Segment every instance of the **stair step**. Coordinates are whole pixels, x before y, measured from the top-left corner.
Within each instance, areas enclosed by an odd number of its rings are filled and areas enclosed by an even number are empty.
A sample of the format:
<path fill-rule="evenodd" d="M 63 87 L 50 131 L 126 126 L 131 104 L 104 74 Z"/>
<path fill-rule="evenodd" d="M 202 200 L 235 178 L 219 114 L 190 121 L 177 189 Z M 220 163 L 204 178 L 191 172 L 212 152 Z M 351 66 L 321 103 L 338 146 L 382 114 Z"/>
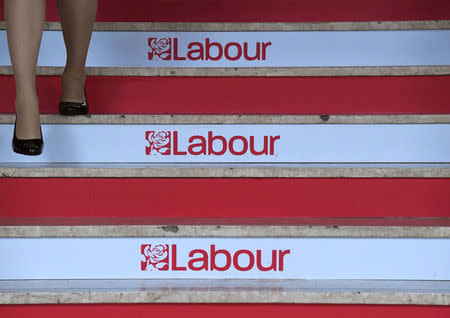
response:
<path fill-rule="evenodd" d="M 372 77 L 223 77 L 216 78 L 200 77 L 92 77 L 87 78 L 87 92 L 91 114 L 258 114 L 313 114 L 334 115 L 345 114 L 366 115 L 397 114 L 401 116 L 369 117 L 374 121 L 370 122 L 363 117 L 325 116 L 318 122 L 339 123 L 385 123 L 404 122 L 415 123 L 440 122 L 438 118 L 448 118 L 448 114 L 437 117 L 401 117 L 402 114 L 444 114 L 449 112 L 450 98 L 450 76 Z M 57 107 L 60 97 L 61 78 L 54 76 L 41 76 L 36 80 L 41 113 L 57 113 Z M 0 76 L 0 94 L 2 98 L 0 105 L 0 113 L 14 113 L 15 86 L 12 76 Z M 45 123 L 82 123 L 84 119 L 52 119 L 41 117 Z M 11 123 L 11 118 L 0 116 L 0 123 Z M 155 117 L 155 121 L 167 122 L 166 116 Z M 311 116 L 311 121 L 304 119 L 304 123 L 312 123 L 320 116 Z M 125 123 L 131 118 L 138 118 L 128 115 L 120 119 Z M 190 118 L 201 118 L 206 121 L 210 117 L 198 116 Z M 142 120 L 150 122 L 150 118 L 146 118 L 141 115 Z M 98 123 L 98 117 L 91 117 Z M 182 121 L 187 121 L 189 117 L 184 117 Z M 237 121 L 239 117 L 230 117 Z M 249 122 L 247 116 L 242 118 Z"/>
<path fill-rule="evenodd" d="M 138 303 L 284 303 L 357 304 L 450 305 L 450 282 L 400 281 L 329 280 L 274 280 L 270 281 L 254 280 L 229 280 L 218 282 L 205 279 L 199 280 L 147 280 L 60 280 L 18 281 L 0 281 L 0 304 L 53 304 Z M 421 308 L 414 308 L 414 315 L 421 311 Z M 365 311 L 361 308 L 358 308 L 358 315 Z"/>
<path fill-rule="evenodd" d="M 270 223 L 277 219 L 281 222 L 288 222 L 292 218 L 317 218 L 318 222 L 325 222 L 320 218 L 341 217 L 379 217 L 384 218 L 381 223 L 359 224 L 360 225 L 385 225 L 414 226 L 409 223 L 389 223 L 389 218 L 420 217 L 436 218 L 450 217 L 450 200 L 448 194 L 450 190 L 450 178 L 441 178 L 429 179 L 401 178 L 347 179 L 273 178 L 269 179 L 259 178 L 242 179 L 228 178 L 211 178 L 197 179 L 175 178 L 170 179 L 144 178 L 145 174 L 136 173 L 135 178 L 112 178 L 108 179 L 80 178 L 87 171 L 75 168 L 71 173 L 61 174 L 62 178 L 0 178 L 0 200 L 2 204 L 0 218 L 21 218 L 20 223 L 13 224 L 28 224 L 29 220 L 37 218 L 35 225 L 51 225 L 51 219 L 65 217 L 76 223 L 57 223 L 55 224 L 77 225 L 78 218 L 87 218 L 95 224 L 96 219 L 114 218 L 153 219 L 169 218 L 164 223 L 175 225 L 182 219 L 226 218 L 224 222 L 230 222 L 230 218 L 248 218 L 250 224 L 255 224 L 258 218 L 270 218 Z M 24 177 L 26 171 L 18 169 L 10 174 Z M 35 171 L 36 176 L 46 177 L 44 171 Z M 30 208 L 29 202 L 46 202 Z M 339 220 L 334 220 L 330 226 L 343 225 Z M 429 226 L 433 224 L 420 222 L 416 225 Z"/>
<path fill-rule="evenodd" d="M 158 219 L 134 220 L 130 219 L 76 220 L 64 218 L 47 220 L 43 219 L 5 219 L 0 227 L 0 251 L 5 260 L 0 266 L 0 304 L 113 303 L 319 303 L 450 305 L 449 261 L 446 251 L 450 249 L 450 219 L 294 219 L 281 221 L 276 219 L 242 220 L 201 220 L 185 219 L 172 224 Z M 275 250 L 277 267 L 265 272 L 255 267 L 255 255 L 259 253 L 258 265 L 266 255 L 272 255 Z M 194 269 L 201 261 L 208 268 L 200 271 Z M 194 256 L 209 255 L 207 260 L 202 258 L 189 262 Z M 159 259 L 155 257 L 158 248 L 164 253 Z M 31 263 L 33 268 L 24 269 L 22 265 Z M 212 264 L 225 269 L 213 271 Z M 408 267 L 403 266 L 408 259 Z M 122 225 L 109 225 L 117 222 Z"/>
<path fill-rule="evenodd" d="M 182 22 L 187 21 L 208 22 L 212 21 L 223 22 L 283 22 L 290 21 L 294 22 L 305 21 L 313 22 L 328 21 L 375 21 L 398 20 L 450 20 L 450 7 L 447 0 L 435 0 L 431 2 L 424 0 L 410 0 L 393 2 L 389 0 L 347 0 L 343 3 L 330 0 L 302 1 L 291 1 L 287 4 L 278 3 L 271 0 L 217 0 L 213 3 L 208 0 L 201 0 L 191 1 L 188 6 L 184 0 L 171 0 L 169 5 L 166 0 L 136 1 L 131 6 L 123 6 L 123 2 L 119 0 L 108 0 L 107 2 L 99 1 L 99 7 L 97 21 L 172 21 Z M 47 18 L 53 22 L 58 19 L 54 0 L 47 0 Z M 3 19 L 3 7 L 0 7 L 0 20 Z"/>
<path fill-rule="evenodd" d="M 139 75 L 149 75 L 222 76 L 230 75 L 265 76 L 294 76 L 319 75 L 323 76 L 346 75 L 434 75 L 449 74 L 450 62 L 450 49 L 446 45 L 450 38 L 450 27 L 447 23 L 442 30 L 389 30 L 367 31 L 242 31 L 238 32 L 222 31 L 218 32 L 140 31 L 94 31 L 86 66 L 102 69 L 96 75 L 107 75 L 107 72 L 121 72 L 110 75 Z M 38 63 L 39 67 L 54 67 L 46 70 L 53 73 L 66 64 L 65 48 L 63 39 L 60 31 L 44 31 Z M 9 52 L 6 46 L 0 49 L 1 74 L 11 74 Z M 6 41 L 6 32 L 0 30 L 0 38 Z M 172 75 L 173 68 L 184 68 Z M 423 47 L 431 47 L 435 49 L 423 51 Z M 330 45 L 332 40 L 333 50 L 326 50 Z"/>
<path fill-rule="evenodd" d="M 267 237 L 260 235 L 256 237 L 199 236 L 192 233 L 188 236 L 155 236 L 149 235 L 133 236 L 122 232 L 120 237 L 74 237 L 67 231 L 68 237 L 60 235 L 56 237 L 0 237 L 0 249 L 3 261 L 0 265 L 0 280 L 82 279 L 215 279 L 219 281 L 223 279 L 351 279 L 378 280 L 419 280 L 450 281 L 450 240 L 448 228 L 441 231 L 438 237 L 429 237 L 425 231 L 421 237 L 356 237 L 352 236 L 334 237 L 329 233 L 324 236 L 287 236 Z M 32 268 L 27 264 L 33 264 Z"/>
<path fill-rule="evenodd" d="M 89 120 L 89 124 L 43 124 L 42 129 L 46 144 L 46 153 L 36 158 L 18 155 L 12 152 L 8 140 L 0 141 L 0 148 L 9 150 L 0 154 L 0 161 L 3 167 L 10 168 L 32 167 L 22 164 L 31 164 L 37 167 L 58 168 L 62 165 L 67 167 L 102 168 L 118 167 L 137 168 L 161 168 L 168 165 L 187 165 L 217 169 L 229 169 L 233 165 L 237 168 L 247 167 L 273 169 L 322 168 L 425 168 L 448 169 L 450 154 L 450 124 L 406 124 L 405 122 L 393 124 L 304 124 L 303 117 L 278 116 L 274 118 L 270 116 L 255 117 L 249 116 L 242 119 L 238 116 L 212 117 L 200 124 L 195 116 L 191 116 L 197 124 L 168 124 L 176 121 L 175 117 L 165 116 L 166 122 L 154 121 L 162 116 L 130 117 L 138 123 L 122 124 L 121 116 L 111 116 L 106 126 L 104 116 L 99 116 L 100 123 Z M 0 131 L 1 135 L 12 136 L 14 124 L 1 124 Z M 237 119 L 235 124 L 229 121 L 225 124 L 208 124 L 210 120 L 215 121 L 232 118 Z M 8 121 L 13 121 L 14 115 L 6 115 Z M 56 116 L 48 116 L 49 119 L 64 120 Z M 246 120 L 256 120 L 251 124 L 242 124 Z M 439 142 L 429 142 L 441 135 Z M 148 124 L 141 119 L 151 119 Z M 442 116 L 447 121 L 449 116 Z"/>

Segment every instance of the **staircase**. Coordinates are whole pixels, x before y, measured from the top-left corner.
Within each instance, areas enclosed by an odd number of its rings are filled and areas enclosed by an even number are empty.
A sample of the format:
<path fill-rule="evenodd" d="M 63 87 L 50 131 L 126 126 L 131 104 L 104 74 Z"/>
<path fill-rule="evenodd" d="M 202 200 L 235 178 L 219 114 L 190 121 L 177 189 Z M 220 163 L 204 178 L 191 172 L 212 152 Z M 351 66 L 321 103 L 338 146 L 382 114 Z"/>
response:
<path fill-rule="evenodd" d="M 53 1 L 48 1 L 48 14 L 39 61 L 37 86 L 40 99 L 45 146 L 44 155 L 34 158 L 13 154 L 10 145 L 14 120 L 14 87 L 5 38 L 4 23 L 0 22 L 0 274 L 0 317 L 47 317 L 177 315 L 192 317 L 239 315 L 269 317 L 274 315 L 331 317 L 447 317 L 450 313 L 450 68 L 450 2 L 441 0 L 365 1 L 240 1 L 134 1 L 124 8 L 120 0 L 101 1 L 88 61 L 87 97 L 91 106 L 90 116 L 68 117 L 56 116 L 64 49 Z"/>

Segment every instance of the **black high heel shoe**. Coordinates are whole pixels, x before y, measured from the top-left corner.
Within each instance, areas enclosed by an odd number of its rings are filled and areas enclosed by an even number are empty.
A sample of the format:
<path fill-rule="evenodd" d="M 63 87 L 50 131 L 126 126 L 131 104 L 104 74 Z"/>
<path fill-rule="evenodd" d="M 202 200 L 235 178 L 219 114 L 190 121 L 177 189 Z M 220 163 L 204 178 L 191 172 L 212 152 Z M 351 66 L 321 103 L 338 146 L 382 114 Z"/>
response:
<path fill-rule="evenodd" d="M 15 153 L 18 153 L 23 155 L 34 156 L 41 155 L 43 150 L 44 143 L 43 140 L 42 129 L 40 129 L 41 137 L 40 139 L 18 139 L 16 136 L 16 124 L 15 122 L 14 129 L 14 133 L 12 143 L 12 148 Z"/>
<path fill-rule="evenodd" d="M 86 101 L 82 103 L 76 102 L 71 102 L 61 101 L 59 104 L 59 113 L 62 115 L 68 116 L 79 115 L 84 115 L 88 114 L 89 108 L 88 110 L 88 106 L 86 94 L 86 90 L 84 90 L 85 100 Z"/>

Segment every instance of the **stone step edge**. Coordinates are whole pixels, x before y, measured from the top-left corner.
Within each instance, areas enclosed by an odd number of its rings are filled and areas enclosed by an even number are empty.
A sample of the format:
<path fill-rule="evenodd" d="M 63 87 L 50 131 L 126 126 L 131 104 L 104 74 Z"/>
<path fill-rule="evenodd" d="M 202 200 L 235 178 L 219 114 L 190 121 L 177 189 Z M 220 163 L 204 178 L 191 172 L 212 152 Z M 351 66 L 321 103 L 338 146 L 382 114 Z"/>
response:
<path fill-rule="evenodd" d="M 256 237 L 328 237 L 351 238 L 450 238 L 450 226 L 332 226 L 260 225 L 256 226 L 248 225 L 113 225 L 94 225 L 52 226 L 0 226 L 0 238 L 68 238 L 89 237 L 93 238 L 126 237 L 233 237 L 237 238 Z"/>
<path fill-rule="evenodd" d="M 367 292 L 312 292 L 268 291 L 237 291 L 177 291 L 159 292 L 131 291 L 117 292 L 59 292 L 47 293 L 43 292 L 39 293 L 29 292 L 23 293 L 17 292 L 5 293 L 0 291 L 0 304 L 16 305 L 21 304 L 89 304 L 112 303 L 265 303 L 342 304 L 419 305 L 450 305 L 450 294 L 432 293 L 378 292 L 373 293 Z"/>
<path fill-rule="evenodd" d="M 373 226 L 384 227 L 388 226 L 395 227 L 450 227 L 450 217 L 291 217 L 219 217 L 154 217 L 150 216 L 142 217 L 74 217 L 70 216 L 58 217 L 35 217 L 0 217 L 0 226 L 137 226 L 163 226 L 167 227 L 176 226 L 254 226 L 302 226 L 309 227 L 322 226 L 335 229 L 340 226 L 357 227 Z M 172 232 L 178 232 L 177 227 Z"/>
<path fill-rule="evenodd" d="M 87 67 L 86 72 L 88 76 L 132 76 L 173 77 L 177 76 L 184 77 L 204 76 L 209 77 L 296 77 L 302 76 L 307 77 L 355 76 L 419 76 L 450 75 L 450 65 L 431 65 L 429 66 L 380 66 L 330 67 L 228 67 L 218 68 L 214 67 L 208 68 L 175 68 L 129 67 Z M 62 75 L 64 67 L 56 66 L 41 66 L 37 68 L 37 75 L 44 75 L 51 76 Z M 13 73 L 11 66 L 0 66 L 0 75 L 12 75 Z"/>
<path fill-rule="evenodd" d="M 95 22 L 94 31 L 150 31 L 148 32 L 167 31 L 213 32 L 234 31 L 360 31 L 383 30 L 445 30 L 450 29 L 450 20 L 412 20 L 410 21 L 378 21 L 356 22 L 256 22 L 245 23 L 239 22 L 232 23 L 214 22 Z M 45 22 L 44 26 L 44 30 L 49 31 L 61 31 L 61 24 L 58 22 Z M 0 20 L 0 30 L 6 30 L 6 23 Z"/>
<path fill-rule="evenodd" d="M 289 167 L 252 167 L 251 165 L 234 167 L 196 167 L 187 165 L 183 167 L 132 167 L 126 168 L 119 166 L 114 166 L 109 168 L 77 167 L 33 167 L 0 167 L 0 178 L 114 178 L 450 178 L 450 167 L 420 168 L 354 168 L 350 167 L 346 168 L 336 167 L 325 168 Z"/>
<path fill-rule="evenodd" d="M 108 303 L 314 303 L 337 304 L 384 304 L 427 305 L 450 305 L 450 293 L 446 281 L 391 281 L 369 280 L 314 280 L 224 279 L 176 279 L 130 280 L 121 280 L 21 280 L 0 281 L 0 304 L 31 304 Z"/>
<path fill-rule="evenodd" d="M 16 304 L 49 303 L 179 303 L 189 302 L 204 303 L 335 303 L 362 304 L 395 304 L 450 305 L 450 294 L 448 282 L 444 281 L 365 280 L 330 280 L 324 279 L 312 280 L 290 279 L 138 279 L 128 279 L 116 280 L 100 279 L 98 280 L 6 280 L 0 281 L 0 303 Z"/>
<path fill-rule="evenodd" d="M 52 114 L 41 115 L 41 123 L 44 124 L 450 124 L 450 114 L 423 114 L 401 115 L 397 114 L 383 115 L 329 115 L 325 114 L 319 115 L 214 115 L 203 114 L 181 115 L 150 115 L 144 114 L 140 115 L 110 114 L 78 116 L 69 117 Z M 0 124 L 14 124 L 15 120 L 15 114 L 0 114 Z"/>

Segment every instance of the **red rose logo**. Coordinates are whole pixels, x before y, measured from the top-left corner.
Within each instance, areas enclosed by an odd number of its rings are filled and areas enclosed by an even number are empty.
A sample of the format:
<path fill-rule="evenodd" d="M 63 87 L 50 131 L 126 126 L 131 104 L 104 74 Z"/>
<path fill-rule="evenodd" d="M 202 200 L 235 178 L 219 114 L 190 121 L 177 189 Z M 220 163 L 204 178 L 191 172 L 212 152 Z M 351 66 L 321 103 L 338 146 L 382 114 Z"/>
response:
<path fill-rule="evenodd" d="M 141 254 L 144 256 L 145 260 L 141 261 L 141 271 L 151 271 L 155 270 L 166 271 L 169 269 L 169 245 L 165 244 L 163 245 L 159 244 L 152 247 L 152 245 L 141 245 Z"/>
<path fill-rule="evenodd" d="M 170 60 L 171 58 L 171 39 L 169 38 L 160 38 L 162 39 L 154 38 L 149 38 L 148 40 L 148 44 L 150 48 L 150 50 L 148 53 L 148 59 L 151 60 Z"/>
<path fill-rule="evenodd" d="M 164 155 L 170 155 L 170 132 L 168 131 L 154 132 L 156 131 L 147 131 L 146 134 L 146 139 L 149 143 L 149 146 L 146 146 L 146 155 L 155 155 L 159 154 Z"/>

